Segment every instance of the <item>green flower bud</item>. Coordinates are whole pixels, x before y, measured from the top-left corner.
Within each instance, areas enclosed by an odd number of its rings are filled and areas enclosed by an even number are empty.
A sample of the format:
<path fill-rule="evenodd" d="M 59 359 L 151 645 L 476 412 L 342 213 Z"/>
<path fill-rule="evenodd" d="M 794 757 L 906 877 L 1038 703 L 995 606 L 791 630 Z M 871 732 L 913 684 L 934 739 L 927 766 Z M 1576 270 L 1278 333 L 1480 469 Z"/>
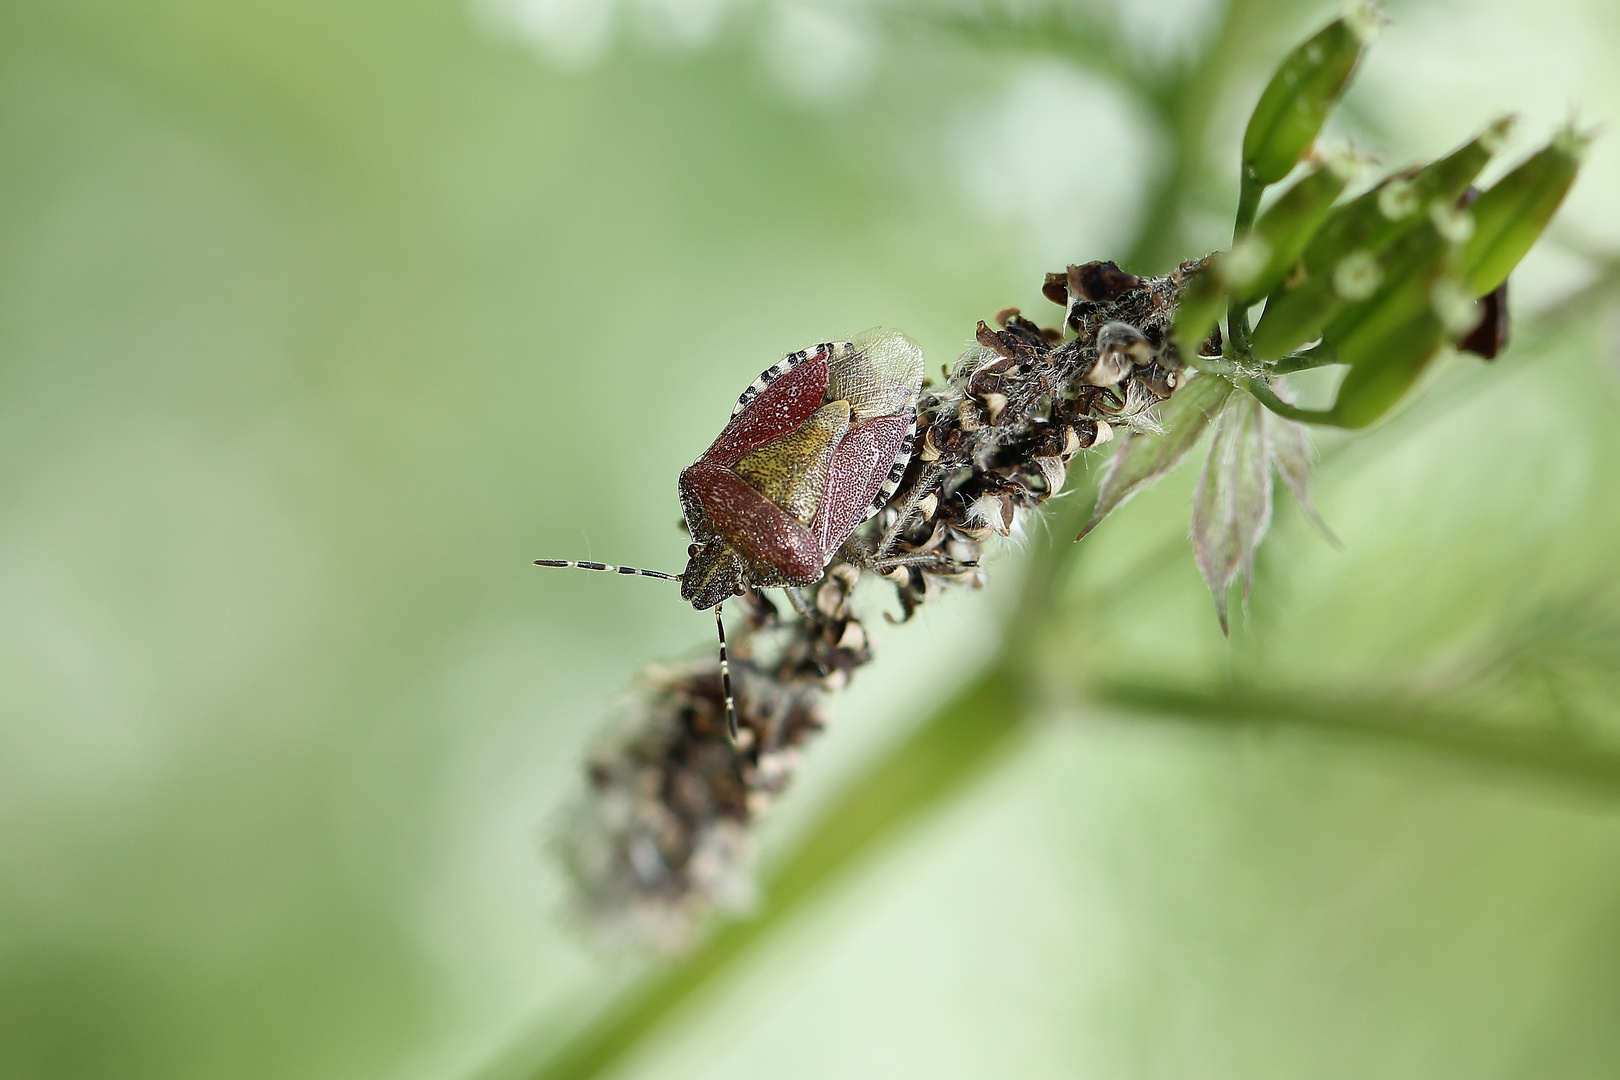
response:
<path fill-rule="evenodd" d="M 1426 217 L 1420 227 L 1391 246 L 1377 261 L 1381 281 L 1370 290 L 1355 280 L 1356 269 L 1353 265 L 1343 277 L 1353 293 L 1359 283 L 1365 296 L 1360 299 L 1335 293 L 1340 302 L 1337 313 L 1321 333 L 1341 363 L 1356 364 L 1366 353 L 1376 353 L 1376 343 L 1393 327 L 1413 321 L 1421 311 L 1433 315 L 1430 294 L 1435 282 L 1447 271 L 1455 250 Z"/>
<path fill-rule="evenodd" d="M 1452 245 L 1464 245 L 1472 236 L 1475 230 L 1475 222 L 1470 212 L 1451 203 L 1436 201 L 1430 205 L 1429 217 L 1437 232 Z"/>
<path fill-rule="evenodd" d="M 1474 140 L 1407 178 L 1392 178 L 1333 211 L 1304 251 L 1304 275 L 1296 286 L 1269 297 L 1250 343 L 1259 359 L 1277 359 L 1315 337 L 1354 301 L 1368 300 L 1367 281 L 1375 266 L 1387 269 L 1405 240 L 1427 224 L 1445 240 L 1463 244 L 1474 227 L 1472 211 L 1456 209 L 1456 200 L 1486 163 L 1507 132 L 1511 121 L 1499 120 Z M 1429 206 L 1427 215 L 1416 211 Z"/>
<path fill-rule="evenodd" d="M 1362 248 L 1377 254 L 1421 223 L 1420 209 L 1438 202 L 1451 208 L 1487 163 L 1512 124 L 1504 119 L 1449 155 L 1405 176 L 1390 177 L 1373 189 L 1335 209 L 1306 249 L 1304 257 L 1308 273 L 1313 274 L 1332 266 L 1348 252 Z"/>
<path fill-rule="evenodd" d="M 1303 251 L 1304 277 L 1295 287 L 1271 296 L 1251 342 L 1258 357 L 1273 360 L 1319 335 L 1323 327 L 1341 312 L 1347 302 L 1367 298 L 1358 288 L 1367 280 L 1368 263 L 1353 261 L 1342 276 L 1339 267 L 1358 252 L 1378 263 L 1391 246 L 1424 223 L 1423 206 L 1445 206 L 1438 213 L 1455 234 L 1468 226 L 1448 213 L 1511 130 L 1513 120 L 1504 117 L 1448 156 L 1406 176 L 1392 178 L 1332 211 Z"/>
<path fill-rule="evenodd" d="M 1306 271 L 1313 273 L 1331 266 L 1351 250 L 1364 249 L 1377 254 L 1399 237 L 1420 224 L 1419 212 L 1425 205 L 1440 202 L 1452 207 L 1496 151 L 1512 128 L 1512 118 L 1502 118 L 1451 154 L 1418 170 L 1387 179 L 1373 189 L 1335 209 L 1305 251 Z"/>
<path fill-rule="evenodd" d="M 1371 424 L 1397 403 L 1437 355 L 1448 337 L 1448 322 L 1462 318 L 1455 283 L 1444 277 L 1455 250 L 1430 220 L 1389 250 L 1383 283 L 1369 299 L 1348 305 L 1323 334 L 1338 360 L 1352 367 L 1340 387 L 1332 413 L 1333 423 L 1356 429 Z"/>
<path fill-rule="evenodd" d="M 1427 293 L 1419 293 L 1420 310 L 1405 322 L 1393 322 L 1360 336 L 1360 362 L 1352 366 L 1340 387 L 1331 415 L 1333 423 L 1346 428 L 1363 428 L 1374 422 L 1399 401 L 1416 382 L 1444 345 L 1443 327 L 1431 307 Z"/>
<path fill-rule="evenodd" d="M 1421 207 L 1421 200 L 1414 185 L 1402 177 L 1393 177 L 1370 193 L 1373 206 L 1378 213 L 1366 213 L 1368 227 L 1365 231 L 1370 235 L 1377 226 L 1386 223 L 1399 223 L 1411 217 Z"/>
<path fill-rule="evenodd" d="M 1318 169 L 1304 176 L 1285 193 L 1259 218 L 1244 242 L 1265 244 L 1266 260 L 1243 287 L 1234 289 L 1237 299 L 1244 303 L 1253 303 L 1277 289 L 1295 267 L 1312 236 L 1331 211 L 1334 202 L 1345 187 L 1346 176 L 1339 166 Z"/>
<path fill-rule="evenodd" d="M 1476 228 L 1462 249 L 1458 262 L 1458 274 L 1473 296 L 1483 296 L 1498 287 L 1538 239 L 1575 180 L 1589 138 L 1566 127 L 1544 148 L 1536 153 L 1479 196 L 1469 207 Z"/>
<path fill-rule="evenodd" d="M 1430 292 L 1432 306 L 1449 340 L 1459 340 L 1480 324 L 1481 314 L 1479 301 L 1467 291 L 1465 284 L 1453 277 L 1445 276 L 1436 281 Z"/>
<path fill-rule="evenodd" d="M 1283 178 L 1309 149 L 1320 130 L 1329 110 L 1337 103 L 1353 73 L 1364 48 L 1380 24 L 1375 6 L 1359 2 L 1294 50 L 1283 60 L 1256 104 L 1245 133 L 1242 150 L 1245 178 L 1263 185 L 1274 183 Z"/>

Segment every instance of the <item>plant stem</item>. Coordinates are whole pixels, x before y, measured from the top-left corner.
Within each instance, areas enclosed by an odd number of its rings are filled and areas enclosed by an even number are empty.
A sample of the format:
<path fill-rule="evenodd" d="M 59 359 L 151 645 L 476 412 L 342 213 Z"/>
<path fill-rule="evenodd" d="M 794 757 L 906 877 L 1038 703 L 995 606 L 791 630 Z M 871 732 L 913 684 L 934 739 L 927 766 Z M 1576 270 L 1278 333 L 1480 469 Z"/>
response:
<path fill-rule="evenodd" d="M 1319 344 L 1309 349 L 1285 355 L 1270 366 L 1271 374 L 1278 375 L 1309 370 L 1338 363 L 1336 356 L 1323 345 Z"/>
<path fill-rule="evenodd" d="M 1265 379 L 1251 377 L 1242 380 L 1241 385 L 1257 398 L 1266 408 L 1280 416 L 1301 422 L 1323 424 L 1336 424 L 1335 416 L 1332 410 L 1317 410 L 1303 409 L 1285 402 L 1270 388 Z"/>
<path fill-rule="evenodd" d="M 1549 728 L 1542 719 L 1488 726 L 1470 718 L 1428 709 L 1402 700 L 1333 698 L 1325 693 L 1282 695 L 1248 691 L 1209 692 L 1122 682 L 1088 683 L 1088 692 L 1095 702 L 1142 714 L 1231 726 L 1285 726 L 1371 738 L 1434 750 L 1448 756 L 1503 769 L 1542 781 L 1573 782 L 1613 795 L 1620 792 L 1620 753 L 1569 736 L 1566 729 Z"/>

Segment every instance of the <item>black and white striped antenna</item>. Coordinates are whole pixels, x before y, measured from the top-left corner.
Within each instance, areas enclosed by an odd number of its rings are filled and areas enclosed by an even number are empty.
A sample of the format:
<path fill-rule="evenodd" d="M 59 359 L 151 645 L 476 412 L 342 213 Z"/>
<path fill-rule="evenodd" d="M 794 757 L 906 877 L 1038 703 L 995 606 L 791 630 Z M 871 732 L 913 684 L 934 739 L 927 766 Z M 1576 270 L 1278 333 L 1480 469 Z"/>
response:
<path fill-rule="evenodd" d="M 613 565 L 589 561 L 547 560 L 535 560 L 535 565 L 566 568 L 575 568 L 593 571 L 615 573 L 623 575 L 642 576 L 664 580 L 681 581 L 680 575 L 672 575 L 658 571 Z"/>
<path fill-rule="evenodd" d="M 739 736 L 738 720 L 735 706 L 724 626 L 721 616 L 721 605 L 717 604 L 715 608 L 716 624 L 719 641 L 719 661 L 726 720 L 730 738 L 734 744 Z M 550 567 L 573 568 L 631 576 L 640 576 L 663 580 L 680 581 L 682 576 L 646 569 L 610 565 L 594 561 L 554 560 L 535 560 L 535 565 Z"/>

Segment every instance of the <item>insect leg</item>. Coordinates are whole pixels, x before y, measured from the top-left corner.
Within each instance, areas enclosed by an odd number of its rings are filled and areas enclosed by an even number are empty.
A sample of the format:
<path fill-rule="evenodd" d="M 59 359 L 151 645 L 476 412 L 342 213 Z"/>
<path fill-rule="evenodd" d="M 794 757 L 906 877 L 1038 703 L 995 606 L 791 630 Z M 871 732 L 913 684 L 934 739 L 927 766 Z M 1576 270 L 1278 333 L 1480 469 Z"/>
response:
<path fill-rule="evenodd" d="M 721 616 L 721 609 L 723 605 L 717 604 L 714 609 L 719 640 L 719 656 L 721 679 L 728 730 L 731 739 L 734 744 L 738 737 L 738 720 L 736 714 L 723 620 Z"/>
<path fill-rule="evenodd" d="M 881 560 L 886 557 L 909 522 L 923 498 L 932 492 L 944 472 L 931 464 L 913 486 L 911 493 L 906 502 L 901 508 L 896 519 L 878 546 L 874 559 Z"/>
<path fill-rule="evenodd" d="M 976 560 L 957 560 L 938 552 L 922 552 L 924 553 L 892 556 L 872 561 L 870 569 L 879 574 L 885 573 L 897 567 L 929 564 L 942 569 L 947 573 L 958 573 L 968 569 L 978 568 L 979 564 Z"/>
<path fill-rule="evenodd" d="M 535 565 L 554 567 L 576 568 L 594 571 L 643 576 L 665 580 L 680 581 L 680 576 L 652 570 L 618 566 L 588 561 L 535 560 Z"/>
<path fill-rule="evenodd" d="M 798 587 L 785 587 L 784 592 L 798 615 L 804 619 L 813 618 L 814 612 L 809 602 Z"/>

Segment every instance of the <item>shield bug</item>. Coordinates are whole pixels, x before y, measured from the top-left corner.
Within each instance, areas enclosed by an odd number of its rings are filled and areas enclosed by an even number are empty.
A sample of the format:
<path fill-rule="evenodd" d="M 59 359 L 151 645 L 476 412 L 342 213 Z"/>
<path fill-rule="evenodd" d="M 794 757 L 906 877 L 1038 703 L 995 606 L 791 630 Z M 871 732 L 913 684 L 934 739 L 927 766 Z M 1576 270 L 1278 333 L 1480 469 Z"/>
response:
<path fill-rule="evenodd" d="M 725 428 L 700 458 L 679 474 L 677 489 L 691 542 L 686 567 L 680 575 L 588 562 L 537 559 L 537 565 L 571 567 L 680 581 L 682 597 L 699 610 L 715 608 L 728 726 L 734 739 L 737 731 L 721 611 L 722 601 L 749 588 L 806 586 L 821 580 L 827 566 L 860 525 L 887 504 L 906 469 L 916 429 L 916 404 L 925 368 L 920 348 L 898 332 L 874 332 L 850 342 L 822 343 L 789 355 L 765 371 L 742 393 Z"/>

